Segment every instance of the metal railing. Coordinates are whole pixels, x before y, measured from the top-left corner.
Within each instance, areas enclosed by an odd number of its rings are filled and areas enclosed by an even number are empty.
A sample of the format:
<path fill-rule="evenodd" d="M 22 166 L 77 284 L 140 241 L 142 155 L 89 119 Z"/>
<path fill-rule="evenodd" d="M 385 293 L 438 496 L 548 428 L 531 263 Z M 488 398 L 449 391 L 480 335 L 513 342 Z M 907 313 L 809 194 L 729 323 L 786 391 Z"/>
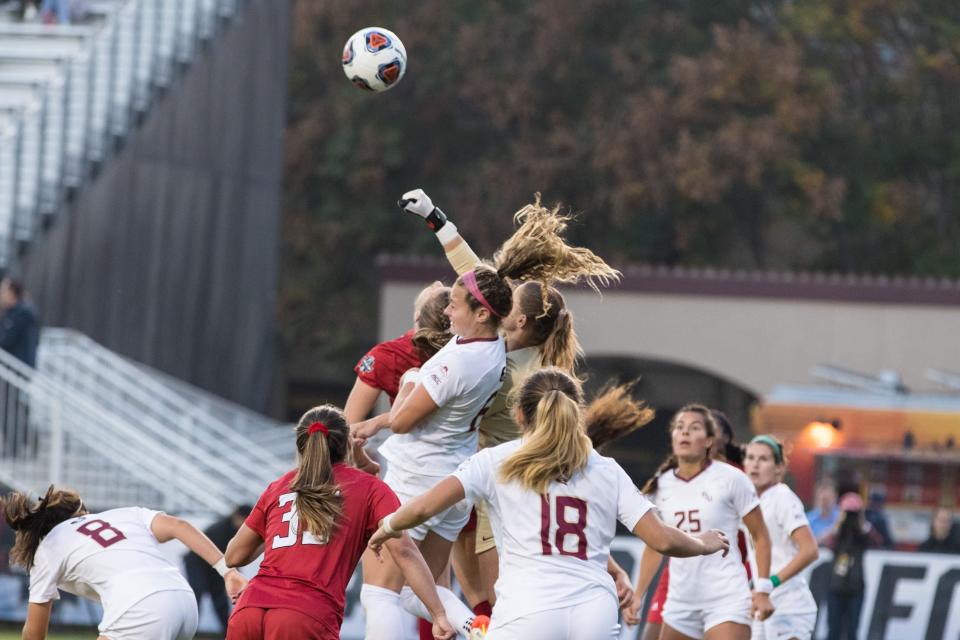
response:
<path fill-rule="evenodd" d="M 88 25 L 43 25 L 0 22 L 0 269 L 9 264 L 20 244 L 30 242 L 42 225 L 43 217 L 56 215 L 70 190 L 80 189 L 151 105 L 158 93 L 171 85 L 179 73 L 216 33 L 219 26 L 238 12 L 239 0 L 99 0 L 92 4 L 93 16 Z"/>
<path fill-rule="evenodd" d="M 254 500 L 270 482 L 289 468 L 289 462 L 272 456 L 245 434 L 239 433 L 195 407 L 191 408 L 138 367 L 111 353 L 76 332 L 45 329 L 39 354 L 40 368 L 35 370 L 0 350 L 0 482 L 22 490 L 38 491 L 52 482 L 77 488 L 89 504 L 100 507 L 135 504 L 179 512 L 225 512 L 238 502 Z"/>

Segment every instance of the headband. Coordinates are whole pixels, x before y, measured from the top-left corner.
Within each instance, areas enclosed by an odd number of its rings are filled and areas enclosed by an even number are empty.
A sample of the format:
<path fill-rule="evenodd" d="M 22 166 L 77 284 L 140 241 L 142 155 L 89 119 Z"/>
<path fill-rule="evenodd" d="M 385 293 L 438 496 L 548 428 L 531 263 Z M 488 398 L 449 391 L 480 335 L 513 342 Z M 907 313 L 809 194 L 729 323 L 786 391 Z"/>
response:
<path fill-rule="evenodd" d="M 783 453 L 782 446 L 771 436 L 764 434 L 756 436 L 751 440 L 751 444 L 756 443 L 761 443 L 769 446 L 773 451 L 776 464 L 783 464 Z"/>
<path fill-rule="evenodd" d="M 467 289 L 474 298 L 495 317 L 502 318 L 503 316 L 492 307 L 480 291 L 476 278 L 475 271 L 471 270 L 463 274 L 462 280 Z"/>
<path fill-rule="evenodd" d="M 307 432 L 308 436 L 309 436 L 319 431 L 323 433 L 324 437 L 329 437 L 329 431 L 327 427 L 321 422 L 314 422 L 308 427 Z"/>

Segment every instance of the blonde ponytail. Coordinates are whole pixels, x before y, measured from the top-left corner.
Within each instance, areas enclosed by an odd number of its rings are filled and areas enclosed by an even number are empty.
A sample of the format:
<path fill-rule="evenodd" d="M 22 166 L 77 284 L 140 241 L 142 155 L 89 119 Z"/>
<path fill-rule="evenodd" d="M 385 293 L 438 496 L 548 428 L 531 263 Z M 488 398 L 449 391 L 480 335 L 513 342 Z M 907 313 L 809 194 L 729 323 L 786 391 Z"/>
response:
<path fill-rule="evenodd" d="M 522 446 L 502 463 L 499 476 L 503 482 L 517 481 L 525 488 L 538 493 L 546 493 L 552 482 L 569 480 L 587 464 L 592 445 L 582 428 L 581 411 L 582 394 L 578 383 L 566 373 L 554 366 L 532 374 L 523 384 L 518 395 L 518 405 L 524 417 L 524 434 Z"/>

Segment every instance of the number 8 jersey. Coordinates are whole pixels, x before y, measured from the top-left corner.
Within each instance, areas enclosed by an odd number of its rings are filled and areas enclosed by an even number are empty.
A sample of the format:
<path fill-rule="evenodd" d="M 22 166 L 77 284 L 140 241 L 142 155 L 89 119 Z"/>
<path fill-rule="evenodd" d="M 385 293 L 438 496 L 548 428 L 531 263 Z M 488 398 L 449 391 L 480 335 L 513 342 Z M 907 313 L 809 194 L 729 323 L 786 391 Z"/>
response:
<path fill-rule="evenodd" d="M 63 522 L 54 527 L 39 545 L 30 574 L 29 602 L 42 604 L 59 598 L 58 589 L 99 602 L 104 610 L 101 629 L 107 628 L 132 606 L 153 593 L 164 591 L 193 591 L 178 570 L 162 553 L 150 527 L 153 519 L 159 512 L 136 507 L 129 507 L 80 516 Z"/>
<path fill-rule="evenodd" d="M 736 468 L 726 463 L 708 460 L 707 465 L 696 475 L 686 480 L 676 475 L 676 469 L 668 470 L 659 477 L 657 491 L 651 496 L 666 524 L 694 534 L 713 529 L 722 530 L 730 541 L 735 541 L 742 518 L 760 504 L 755 488 L 747 476 Z M 734 544 L 730 551 L 725 558 L 720 553 L 686 558 L 670 558 L 670 576 L 666 606 L 701 609 L 706 602 L 750 595 L 745 567 Z"/>
<path fill-rule="evenodd" d="M 469 501 L 486 501 L 499 555 L 500 574 L 495 586 L 497 597 L 494 617 L 499 625 L 539 612 L 573 606 L 593 599 L 606 591 L 616 604 L 616 587 L 606 569 L 617 520 L 631 531 L 643 515 L 653 507 L 616 462 L 592 451 L 585 467 L 566 483 L 553 482 L 547 494 L 536 494 L 514 481 L 502 483 L 499 478 L 500 465 L 522 445 L 517 440 L 481 451 L 462 463 L 454 475 L 463 486 Z"/>

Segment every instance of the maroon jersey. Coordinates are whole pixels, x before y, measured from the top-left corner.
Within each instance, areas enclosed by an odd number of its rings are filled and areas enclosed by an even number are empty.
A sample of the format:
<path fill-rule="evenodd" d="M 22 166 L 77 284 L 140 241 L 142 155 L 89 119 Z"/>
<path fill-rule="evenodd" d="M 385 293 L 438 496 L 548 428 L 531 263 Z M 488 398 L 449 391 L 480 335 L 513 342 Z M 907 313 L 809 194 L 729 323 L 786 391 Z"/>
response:
<path fill-rule="evenodd" d="M 343 513 L 331 538 L 324 541 L 307 532 L 299 531 L 295 502 L 296 494 L 289 489 L 296 472 L 291 471 L 269 485 L 244 523 L 263 538 L 265 553 L 258 572 L 241 594 L 235 609 L 240 610 L 247 607 L 295 610 L 324 624 L 336 638 L 343 618 L 347 585 L 371 535 L 376 531 L 380 520 L 400 507 L 400 502 L 391 489 L 377 477 L 343 464 L 333 466 L 334 479 L 341 489 L 343 500 Z"/>
<path fill-rule="evenodd" d="M 392 405 L 399 391 L 399 381 L 401 377 L 408 369 L 421 366 L 424 361 L 423 355 L 412 341 L 414 331 L 410 330 L 401 337 L 375 345 L 357 364 L 354 369 L 357 375 L 363 382 L 388 394 Z"/>

